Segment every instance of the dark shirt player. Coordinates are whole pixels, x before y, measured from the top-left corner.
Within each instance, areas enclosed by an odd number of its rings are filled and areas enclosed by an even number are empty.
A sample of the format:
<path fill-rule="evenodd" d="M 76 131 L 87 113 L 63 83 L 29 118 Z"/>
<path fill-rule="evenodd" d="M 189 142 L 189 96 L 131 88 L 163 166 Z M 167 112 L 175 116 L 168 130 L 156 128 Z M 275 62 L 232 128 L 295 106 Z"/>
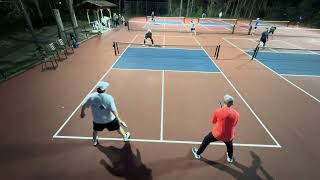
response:
<path fill-rule="evenodd" d="M 260 41 L 261 42 L 263 43 L 263 47 L 265 47 L 265 45 L 269 37 L 269 32 L 267 27 L 266 31 L 263 32 L 261 36 Z"/>
<path fill-rule="evenodd" d="M 144 46 L 146 43 L 146 39 L 150 39 L 152 43 L 153 47 L 154 46 L 154 42 L 152 36 L 152 32 L 149 28 L 145 35 L 144 42 Z"/>

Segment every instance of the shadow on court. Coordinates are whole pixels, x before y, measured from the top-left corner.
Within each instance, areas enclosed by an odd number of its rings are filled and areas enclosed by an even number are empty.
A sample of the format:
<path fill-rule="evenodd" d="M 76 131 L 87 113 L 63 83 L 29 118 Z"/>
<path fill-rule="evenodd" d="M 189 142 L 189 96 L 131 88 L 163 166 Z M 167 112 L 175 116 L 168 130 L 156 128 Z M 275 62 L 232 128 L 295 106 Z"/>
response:
<path fill-rule="evenodd" d="M 108 163 L 105 159 L 100 160 L 100 164 L 104 166 L 106 170 L 110 172 L 111 174 L 115 176 L 124 178 L 127 180 L 137 180 L 135 179 L 144 180 L 152 180 L 152 170 L 142 163 L 141 159 L 141 155 L 139 150 L 137 148 L 136 152 L 136 156 L 134 153 L 131 148 L 131 144 L 127 141 L 124 146 L 121 148 L 117 148 L 113 146 L 106 147 L 101 145 L 96 146 L 101 152 L 105 154 L 107 158 L 111 161 L 112 164 L 108 164 Z"/>
<path fill-rule="evenodd" d="M 243 165 L 236 161 L 235 160 L 231 166 L 227 165 L 225 165 L 223 159 L 225 159 L 224 155 L 220 160 L 216 161 L 212 161 L 205 158 L 201 158 L 201 162 L 202 161 L 211 166 L 215 168 L 225 172 L 229 174 L 238 180 L 245 180 L 250 179 L 265 180 L 263 179 L 270 180 L 274 180 L 274 179 L 261 165 L 261 160 L 257 154 L 251 151 L 250 150 L 250 154 L 253 159 L 250 167 L 247 167 Z M 264 177 L 259 176 L 257 172 L 258 172 L 259 169 L 264 176 Z M 240 169 L 242 170 L 240 171 L 232 168 L 232 166 L 234 166 Z"/>

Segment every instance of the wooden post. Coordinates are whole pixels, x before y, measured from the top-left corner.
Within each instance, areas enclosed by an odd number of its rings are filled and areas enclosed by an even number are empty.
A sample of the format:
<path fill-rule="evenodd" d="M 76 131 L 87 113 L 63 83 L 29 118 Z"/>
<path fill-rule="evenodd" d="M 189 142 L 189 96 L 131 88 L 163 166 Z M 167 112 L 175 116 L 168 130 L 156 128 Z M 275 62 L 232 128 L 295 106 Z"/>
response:
<path fill-rule="evenodd" d="M 53 9 L 54 17 L 55 15 L 56 22 L 58 26 L 58 30 L 60 34 L 60 37 L 65 41 L 67 40 L 66 35 L 65 33 L 63 24 L 61 18 L 60 13 L 58 9 Z"/>
<path fill-rule="evenodd" d="M 89 26 L 90 26 L 90 22 L 91 24 L 90 19 L 89 11 L 90 11 L 88 8 L 86 12 Z"/>

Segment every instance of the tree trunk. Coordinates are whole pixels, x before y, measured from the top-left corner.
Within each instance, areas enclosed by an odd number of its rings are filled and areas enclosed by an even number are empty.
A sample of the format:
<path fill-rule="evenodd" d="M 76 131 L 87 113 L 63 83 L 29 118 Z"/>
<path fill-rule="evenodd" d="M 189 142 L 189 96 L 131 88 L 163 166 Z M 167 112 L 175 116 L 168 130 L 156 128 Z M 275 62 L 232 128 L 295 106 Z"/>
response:
<path fill-rule="evenodd" d="M 237 0 L 237 4 L 233 15 L 234 17 L 238 17 L 237 16 L 239 12 L 239 8 L 240 0 Z"/>
<path fill-rule="evenodd" d="M 194 0 L 192 0 L 191 3 L 190 16 L 192 17 L 193 8 L 194 4 Z"/>
<path fill-rule="evenodd" d="M 180 11 L 179 15 L 181 18 L 182 14 L 182 10 L 183 0 L 181 0 L 180 3 Z"/>
<path fill-rule="evenodd" d="M 28 13 L 24 6 L 23 2 L 21 1 L 23 0 L 18 0 L 18 2 L 22 11 L 23 11 L 24 17 L 27 25 L 32 36 L 33 41 L 37 47 L 40 47 L 40 45 L 36 37 L 33 26 Z"/>
<path fill-rule="evenodd" d="M 139 0 L 136 0 L 136 15 L 139 15 Z"/>
<path fill-rule="evenodd" d="M 253 0 L 251 8 L 249 15 L 249 19 L 251 20 L 253 10 L 255 6 L 256 2 L 256 0 Z"/>
<path fill-rule="evenodd" d="M 44 20 L 43 15 L 40 8 L 38 0 L 33 0 L 33 1 L 35 5 L 39 16 L 42 23 L 43 24 L 44 24 Z"/>
<path fill-rule="evenodd" d="M 231 3 L 231 0 L 228 1 L 224 14 L 226 15 L 224 16 L 226 16 L 230 7 Z"/>
<path fill-rule="evenodd" d="M 242 2 L 241 4 L 240 11 L 238 15 L 238 17 L 242 17 L 243 17 L 244 13 L 244 8 L 247 9 L 245 7 L 247 3 L 247 0 L 244 0 L 243 4 Z M 241 16 L 241 15 L 242 15 L 243 16 Z"/>
<path fill-rule="evenodd" d="M 168 15 L 171 16 L 172 16 L 172 0 L 168 0 L 168 11 L 169 9 Z"/>
<path fill-rule="evenodd" d="M 190 4 L 190 0 L 187 0 L 187 8 L 186 17 L 190 16 L 189 15 L 189 10 Z"/>
<path fill-rule="evenodd" d="M 234 13 L 236 5 L 236 2 L 234 0 L 232 4 L 232 9 L 230 13 L 230 17 L 232 17 Z"/>
<path fill-rule="evenodd" d="M 245 4 L 245 8 L 244 15 L 243 17 L 246 18 L 248 17 L 248 13 L 250 8 L 249 9 L 251 3 L 252 5 L 252 2 L 253 1 L 249 0 L 247 4 L 246 6 Z"/>

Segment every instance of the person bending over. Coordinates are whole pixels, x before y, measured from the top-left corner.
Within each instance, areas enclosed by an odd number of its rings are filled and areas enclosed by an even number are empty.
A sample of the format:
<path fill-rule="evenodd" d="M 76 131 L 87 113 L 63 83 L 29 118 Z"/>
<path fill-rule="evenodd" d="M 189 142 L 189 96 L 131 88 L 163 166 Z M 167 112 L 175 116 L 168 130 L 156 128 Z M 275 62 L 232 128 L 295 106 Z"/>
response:
<path fill-rule="evenodd" d="M 273 36 L 275 31 L 277 27 L 276 26 L 272 26 L 269 31 L 269 36 L 271 33 L 271 37 L 273 40 Z"/>
<path fill-rule="evenodd" d="M 154 46 L 154 42 L 152 37 L 152 33 L 151 29 L 148 29 L 148 30 L 145 35 L 144 42 L 144 47 L 146 43 L 147 38 L 148 39 L 150 39 L 152 43 L 152 46 Z"/>
<path fill-rule="evenodd" d="M 267 41 L 268 41 L 269 35 L 269 31 L 267 27 L 266 31 L 263 32 L 261 36 L 260 41 L 261 42 L 263 43 L 263 48 L 264 48 Z"/>

